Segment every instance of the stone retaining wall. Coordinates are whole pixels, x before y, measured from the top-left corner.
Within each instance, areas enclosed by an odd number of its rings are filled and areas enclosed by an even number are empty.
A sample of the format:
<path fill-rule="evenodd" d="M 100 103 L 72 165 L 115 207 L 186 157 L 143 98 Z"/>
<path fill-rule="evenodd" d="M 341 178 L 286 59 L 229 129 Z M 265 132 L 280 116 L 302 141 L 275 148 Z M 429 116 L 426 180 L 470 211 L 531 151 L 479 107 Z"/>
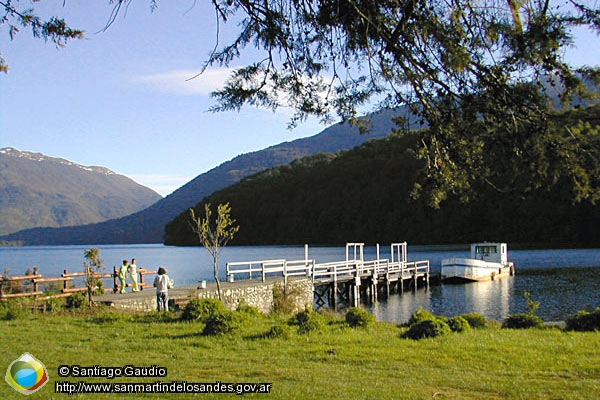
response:
<path fill-rule="evenodd" d="M 236 309 L 241 305 L 246 305 L 258 308 L 261 312 L 266 313 L 273 311 L 276 296 L 284 296 L 286 302 L 290 305 L 293 312 L 302 310 L 313 307 L 313 283 L 308 279 L 288 280 L 287 286 L 284 291 L 284 283 L 280 281 L 276 282 L 258 283 L 256 285 L 241 287 L 228 287 L 224 284 L 222 288 L 223 302 L 228 309 Z M 216 289 L 206 289 L 204 290 L 198 290 L 196 296 L 199 298 L 218 298 L 218 293 Z"/>
<path fill-rule="evenodd" d="M 151 296 L 142 296 L 125 299 L 121 299 L 110 302 L 110 305 L 115 308 L 130 310 L 139 311 L 157 311 L 157 304 L 156 295 Z"/>

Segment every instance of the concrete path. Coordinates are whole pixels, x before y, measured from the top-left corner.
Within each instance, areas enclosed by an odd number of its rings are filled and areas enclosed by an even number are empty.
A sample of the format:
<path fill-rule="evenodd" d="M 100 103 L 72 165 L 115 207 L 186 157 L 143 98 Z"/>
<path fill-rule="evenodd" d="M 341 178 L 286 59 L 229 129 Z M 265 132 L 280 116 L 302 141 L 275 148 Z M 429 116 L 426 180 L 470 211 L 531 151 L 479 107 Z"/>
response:
<path fill-rule="evenodd" d="M 130 287 L 127 287 L 126 293 L 113 293 L 112 289 L 104 295 L 94 297 L 95 302 L 102 303 L 117 308 L 144 311 L 156 310 L 156 290 L 152 287 L 147 287 L 138 292 L 132 292 Z M 205 289 L 198 288 L 201 284 L 177 287 L 177 286 L 169 290 L 169 299 L 174 309 L 178 309 L 182 305 L 188 302 L 190 298 L 195 298 L 199 292 L 211 293 L 208 297 L 218 297 L 216 282 L 208 282 Z M 279 276 L 272 278 L 268 278 L 264 283 L 259 279 L 247 279 L 234 282 L 221 282 L 221 288 L 223 292 L 229 289 L 237 289 L 267 285 L 276 281 L 283 281 Z"/>

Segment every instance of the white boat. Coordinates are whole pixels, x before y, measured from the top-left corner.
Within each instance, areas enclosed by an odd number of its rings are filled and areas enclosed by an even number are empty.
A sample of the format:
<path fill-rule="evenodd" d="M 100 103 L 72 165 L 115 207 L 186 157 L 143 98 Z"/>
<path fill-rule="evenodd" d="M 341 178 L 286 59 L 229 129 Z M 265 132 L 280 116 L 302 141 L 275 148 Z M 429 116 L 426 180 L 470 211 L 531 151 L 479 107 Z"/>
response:
<path fill-rule="evenodd" d="M 514 263 L 508 261 L 507 250 L 507 243 L 486 243 L 471 244 L 471 258 L 464 258 L 454 257 L 442 260 L 441 264 L 441 277 L 443 281 L 457 280 L 476 281 L 480 281 L 493 280 L 514 275 Z"/>

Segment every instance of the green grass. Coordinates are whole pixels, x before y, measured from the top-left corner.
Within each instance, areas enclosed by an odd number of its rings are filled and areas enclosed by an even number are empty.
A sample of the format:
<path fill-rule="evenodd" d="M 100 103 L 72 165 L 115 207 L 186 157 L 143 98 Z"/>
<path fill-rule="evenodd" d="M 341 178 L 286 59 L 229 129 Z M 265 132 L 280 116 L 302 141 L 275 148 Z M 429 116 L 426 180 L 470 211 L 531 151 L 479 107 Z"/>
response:
<path fill-rule="evenodd" d="M 380 321 L 366 329 L 349 327 L 341 317 L 329 321 L 320 331 L 300 335 L 296 326 L 291 326 L 288 337 L 264 338 L 272 326 L 286 324 L 290 317 L 274 316 L 248 316 L 240 329 L 227 335 L 209 337 L 200 335 L 203 323 L 171 321 L 167 318 L 157 318 L 156 314 L 126 314 L 104 311 L 85 314 L 33 315 L 20 319 L 0 322 L 1 373 L 5 374 L 9 364 L 27 351 L 45 364 L 51 381 L 39 391 L 27 397 L 33 399 L 149 398 L 228 398 L 236 395 L 213 394 L 159 395 L 90 394 L 68 395 L 54 393 L 54 382 L 58 380 L 78 381 L 74 378 L 60 378 L 56 371 L 62 364 L 89 366 L 159 365 L 168 369 L 166 378 L 119 378 L 112 380 L 101 378 L 85 379 L 96 383 L 119 382 L 136 383 L 162 381 L 213 382 L 273 382 L 271 394 L 247 394 L 243 396 L 294 399 L 419 399 L 432 398 L 475 399 L 595 399 L 600 391 L 600 332 L 567 332 L 557 329 L 510 330 L 493 327 L 449 334 L 432 339 L 412 340 L 399 337 L 407 328 Z M 3 382 L 0 386 L 0 399 L 22 398 Z"/>

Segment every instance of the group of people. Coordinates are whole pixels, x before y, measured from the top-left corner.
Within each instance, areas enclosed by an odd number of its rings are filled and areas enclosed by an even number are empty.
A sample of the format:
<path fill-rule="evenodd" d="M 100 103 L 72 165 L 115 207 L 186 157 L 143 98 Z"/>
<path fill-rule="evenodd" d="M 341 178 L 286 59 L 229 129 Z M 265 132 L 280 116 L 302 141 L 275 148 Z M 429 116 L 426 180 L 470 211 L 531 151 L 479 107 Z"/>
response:
<path fill-rule="evenodd" d="M 127 260 L 124 260 L 119 270 L 117 275 L 120 283 L 120 293 L 125 293 L 126 291 L 127 284 L 126 280 L 128 275 L 131 277 L 132 283 L 132 292 L 136 292 L 139 291 L 138 278 L 137 266 L 135 257 L 131 261 Z"/>
<path fill-rule="evenodd" d="M 169 310 L 168 303 L 168 290 L 174 286 L 173 280 L 168 277 L 166 268 L 160 267 L 157 272 L 157 275 L 154 280 L 153 285 L 156 289 L 157 303 L 158 312 L 162 310 L 167 311 Z M 127 276 L 129 275 L 132 281 L 132 292 L 138 292 L 139 290 L 137 265 L 135 257 L 131 261 L 127 260 L 124 260 L 117 274 L 120 284 L 120 293 L 126 293 L 127 281 Z"/>

